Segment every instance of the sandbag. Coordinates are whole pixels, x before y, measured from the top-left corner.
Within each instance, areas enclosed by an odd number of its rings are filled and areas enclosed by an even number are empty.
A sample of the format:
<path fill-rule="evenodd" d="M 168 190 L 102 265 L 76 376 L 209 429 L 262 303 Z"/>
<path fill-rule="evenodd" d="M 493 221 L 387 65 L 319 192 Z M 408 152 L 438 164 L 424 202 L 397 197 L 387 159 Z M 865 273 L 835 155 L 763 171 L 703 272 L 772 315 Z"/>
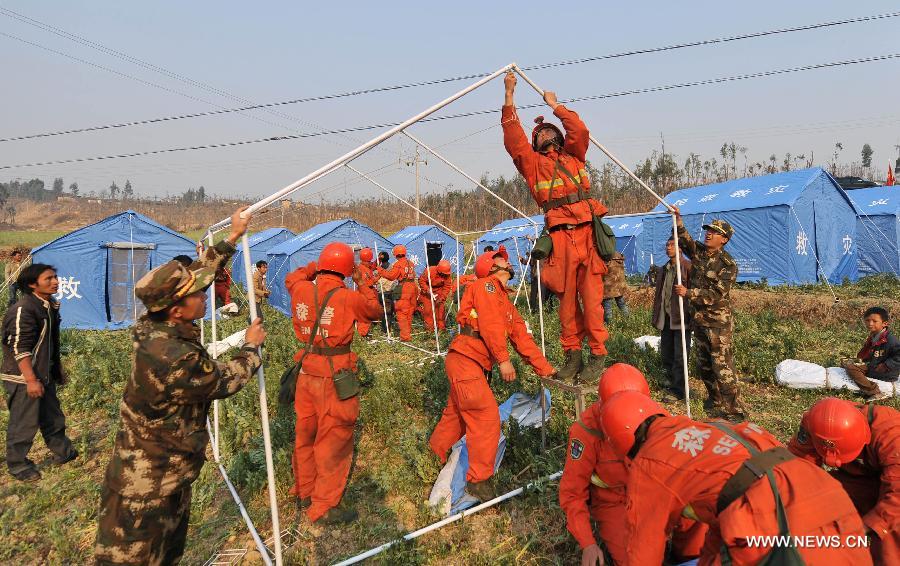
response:
<path fill-rule="evenodd" d="M 795 389 L 808 389 L 823 388 L 827 387 L 827 373 L 825 367 L 815 364 L 799 360 L 788 359 L 779 363 L 775 369 L 775 379 L 778 384 Z"/>
<path fill-rule="evenodd" d="M 658 352 L 660 348 L 660 344 L 661 338 L 658 336 L 652 336 L 646 335 L 634 339 L 634 343 L 638 346 L 645 349 L 651 349 Z"/>

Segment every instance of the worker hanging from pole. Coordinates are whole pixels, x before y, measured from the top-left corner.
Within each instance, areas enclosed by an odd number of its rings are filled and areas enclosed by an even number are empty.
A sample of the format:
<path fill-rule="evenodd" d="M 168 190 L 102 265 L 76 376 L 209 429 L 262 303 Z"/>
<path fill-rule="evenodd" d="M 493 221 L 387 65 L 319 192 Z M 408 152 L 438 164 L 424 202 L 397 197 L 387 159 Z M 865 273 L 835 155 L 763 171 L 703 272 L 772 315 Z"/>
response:
<path fill-rule="evenodd" d="M 374 260 L 374 254 L 371 248 L 365 247 L 359 251 L 360 262 L 358 268 L 360 275 L 360 279 L 359 286 L 374 289 L 375 285 L 378 280 L 377 269 L 377 265 Z M 357 324 L 357 331 L 361 337 L 368 337 L 372 325 L 372 321 L 359 321 Z"/>
<path fill-rule="evenodd" d="M 566 131 L 565 135 L 555 126 L 538 117 L 529 143 L 517 115 L 513 98 L 517 80 L 514 72 L 508 72 L 504 80 L 506 92 L 501 118 L 506 149 L 529 186 L 532 196 L 545 213 L 545 242 L 552 243 L 552 251 L 542 265 L 542 283 L 560 299 L 561 344 L 565 353 L 565 364 L 559 373 L 560 379 L 571 381 L 597 381 L 602 370 L 608 335 L 603 319 L 603 276 L 608 270 L 596 247 L 602 234 L 598 234 L 595 225 L 600 226 L 599 218 L 606 214 L 607 208 L 592 197 L 589 179 L 585 168 L 586 152 L 590 141 L 588 129 L 576 113 L 557 103 L 555 94 L 547 90 L 543 98 L 561 121 Z M 584 365 L 581 342 L 586 338 L 590 351 L 588 363 Z"/>
<path fill-rule="evenodd" d="M 511 342 L 515 349 L 541 377 L 548 377 L 556 373 L 534 341 L 524 321 L 508 297 L 506 284 L 514 276 L 506 252 L 499 250 L 480 254 L 475 264 L 476 281 L 466 287 L 457 319 L 461 326 L 460 333 L 451 342 L 445 363 L 450 390 L 446 408 L 429 441 L 432 450 L 444 463 L 451 447 L 465 434 L 469 457 L 469 467 L 466 474 L 466 493 L 483 502 L 495 497 L 492 479 L 501 428 L 498 407 L 489 383 L 492 368 L 498 364 L 501 378 L 508 383 L 516 379 L 516 371 L 510 359 L 507 342 Z"/>
<path fill-rule="evenodd" d="M 420 291 L 419 296 L 419 308 L 427 330 L 433 333 L 436 320 L 437 328 L 441 331 L 446 330 L 446 302 L 453 289 L 454 282 L 451 273 L 451 266 L 448 260 L 440 260 L 436 266 L 431 266 L 419 276 L 418 282 Z"/>
<path fill-rule="evenodd" d="M 361 271 L 354 266 L 353 250 L 345 243 L 334 242 L 325 246 L 318 260 L 287 275 L 285 285 L 291 297 L 291 310 L 294 330 L 301 347 L 295 356 L 296 364 L 289 375 L 296 381 L 283 380 L 279 401 L 283 404 L 293 403 L 296 415 L 295 444 L 292 461 L 295 480 L 291 493 L 297 497 L 297 506 L 313 523 L 321 519 L 326 525 L 353 522 L 358 515 L 350 503 L 342 500 L 352 462 L 354 433 L 359 412 L 359 384 L 356 354 L 351 351 L 355 325 L 380 318 L 383 311 L 373 288 L 362 284 Z M 358 290 L 347 289 L 344 278 L 351 276 L 358 286 Z"/>
<path fill-rule="evenodd" d="M 412 317 L 415 310 L 418 296 L 418 288 L 416 284 L 415 266 L 407 257 L 406 247 L 402 245 L 396 245 L 393 249 L 393 253 L 396 259 L 395 263 L 389 268 L 380 272 L 381 277 L 398 283 L 393 292 L 394 306 L 397 323 L 400 329 L 400 342 L 411 342 Z"/>

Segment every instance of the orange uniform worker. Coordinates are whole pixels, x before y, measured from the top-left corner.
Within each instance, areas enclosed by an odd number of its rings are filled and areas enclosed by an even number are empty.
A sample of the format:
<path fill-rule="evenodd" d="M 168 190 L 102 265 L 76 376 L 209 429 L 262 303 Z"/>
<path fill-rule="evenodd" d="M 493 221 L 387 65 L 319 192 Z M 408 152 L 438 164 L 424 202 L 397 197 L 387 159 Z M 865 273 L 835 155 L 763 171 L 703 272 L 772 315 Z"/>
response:
<path fill-rule="evenodd" d="M 512 381 L 517 377 L 508 351 L 507 340 L 511 341 L 514 348 L 532 367 L 539 376 L 549 376 L 556 373 L 534 341 L 524 321 L 507 296 L 506 284 L 512 276 L 506 252 L 495 251 L 481 254 L 476 261 L 475 270 L 478 280 L 468 285 L 462 299 L 457 320 L 461 326 L 460 332 L 451 343 L 445 362 L 450 391 L 446 408 L 429 441 L 432 451 L 445 463 L 447 452 L 462 436 L 466 435 L 469 458 L 466 492 L 482 501 L 493 498 L 493 491 L 488 480 L 492 477 L 500 434 L 499 409 L 487 378 L 494 365 L 498 365 L 503 381 Z"/>
<path fill-rule="evenodd" d="M 856 404 L 836 398 L 826 398 L 819 401 L 804 414 L 798 432 L 789 444 L 789 449 L 798 456 L 806 458 L 818 465 L 824 464 L 836 469 L 830 473 L 844 488 L 860 514 L 870 536 L 872 556 L 876 564 L 900 564 L 900 412 L 890 407 L 870 404 Z"/>
<path fill-rule="evenodd" d="M 357 265 L 360 281 L 357 286 L 362 287 L 374 288 L 379 277 L 377 270 L 378 266 L 374 261 L 374 255 L 371 248 L 366 247 L 359 250 L 360 263 Z M 372 321 L 359 321 L 357 324 L 357 331 L 360 336 L 367 337 L 371 328 Z"/>
<path fill-rule="evenodd" d="M 347 289 L 343 280 L 354 272 L 353 251 L 348 245 L 336 242 L 327 245 L 320 254 L 318 263 L 297 270 L 287 276 L 285 283 L 291 298 L 292 317 L 295 334 L 303 346 L 294 358 L 303 362 L 297 380 L 294 402 L 296 417 L 296 436 L 293 460 L 295 483 L 291 490 L 311 521 L 322 519 L 328 523 L 348 522 L 356 519 L 356 513 L 346 505 L 339 506 L 346 484 L 352 460 L 354 431 L 359 411 L 359 395 L 340 400 L 334 379 L 343 370 L 357 371 L 357 356 L 350 349 L 356 323 L 376 319 L 382 314 L 381 307 L 372 288 L 360 285 L 358 290 Z M 312 346 L 308 343 L 314 334 Z"/>
<path fill-rule="evenodd" d="M 395 263 L 389 268 L 380 272 L 380 276 L 391 281 L 398 281 L 399 284 L 395 290 L 394 303 L 397 322 L 400 330 L 400 340 L 406 342 L 411 341 L 411 333 L 412 317 L 416 307 L 418 295 L 418 288 L 416 284 L 415 269 L 413 264 L 406 256 L 406 248 L 402 245 L 396 245 L 393 249 L 393 253 L 396 259 Z"/>
<path fill-rule="evenodd" d="M 593 566 L 602 556 L 591 526 L 592 517 L 597 524 L 600 537 L 614 563 L 619 564 L 626 562 L 627 534 L 625 515 L 627 470 L 622 458 L 616 456 L 611 445 L 601 432 L 600 413 L 603 402 L 622 391 L 636 391 L 649 397 L 650 390 L 644 375 L 636 368 L 628 364 L 616 363 L 603 372 L 598 389 L 598 401 L 591 405 L 570 427 L 567 457 L 559 488 L 559 501 L 567 519 L 567 528 L 582 548 L 582 564 Z M 685 518 L 677 527 L 670 563 L 680 563 L 699 556 L 708 529 L 706 525 Z"/>
<path fill-rule="evenodd" d="M 555 126 L 538 119 L 529 144 L 517 115 L 513 100 L 516 78 L 511 71 L 505 78 L 506 95 L 501 114 L 505 148 L 530 188 L 532 197 L 545 213 L 545 228 L 549 231 L 553 244 L 552 254 L 541 266 L 541 280 L 560 300 L 561 343 L 566 355 L 565 365 L 559 372 L 561 380 L 574 380 L 581 372 L 588 381 L 598 379 L 607 351 L 605 345 L 608 335 L 603 318 L 603 275 L 608 271 L 596 248 L 591 218 L 605 215 L 608 209 L 590 195 L 591 190 L 585 163 L 589 140 L 588 129 L 576 113 L 557 103 L 555 94 L 548 91 L 543 96 L 567 131 L 565 135 Z M 587 368 L 582 367 L 582 341 L 586 337 L 591 353 Z"/>
<path fill-rule="evenodd" d="M 753 423 L 698 422 L 683 416 L 670 416 L 663 408 L 641 393 L 624 391 L 606 401 L 601 410 L 601 427 L 619 457 L 627 458 L 628 476 L 626 487 L 627 555 L 624 565 L 662 564 L 667 531 L 686 511 L 711 526 L 698 562 L 701 566 L 731 561 L 735 564 L 756 564 L 768 558 L 770 564 L 798 564 L 798 557 L 807 564 L 864 565 L 872 563 L 868 550 L 855 543 L 864 535 L 863 523 L 849 498 L 837 481 L 808 461 L 793 456 L 774 436 Z M 791 537 L 822 537 L 833 542 L 790 547 L 766 546 L 747 537 L 780 535 Z M 779 505 L 787 523 L 779 525 Z"/>
<path fill-rule="evenodd" d="M 419 276 L 418 282 L 419 286 L 419 297 L 420 311 L 427 330 L 433 333 L 435 320 L 439 330 L 446 330 L 446 301 L 453 289 L 453 282 L 451 274 L 451 264 L 445 260 L 440 260 L 436 266 L 431 266 Z M 434 309 L 432 309 L 432 296 L 434 303 Z"/>

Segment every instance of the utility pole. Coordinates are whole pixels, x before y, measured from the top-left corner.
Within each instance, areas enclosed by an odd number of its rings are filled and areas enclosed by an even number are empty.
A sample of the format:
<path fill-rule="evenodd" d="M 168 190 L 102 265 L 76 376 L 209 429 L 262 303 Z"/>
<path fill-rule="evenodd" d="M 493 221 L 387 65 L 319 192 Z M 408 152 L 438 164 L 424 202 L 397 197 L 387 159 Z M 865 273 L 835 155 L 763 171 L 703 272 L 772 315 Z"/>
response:
<path fill-rule="evenodd" d="M 420 186 L 419 163 L 427 165 L 427 160 L 420 158 L 418 145 L 417 144 L 414 158 L 411 160 L 407 159 L 405 163 L 408 166 L 415 166 L 415 175 L 416 179 L 415 186 L 415 193 L 416 197 L 415 202 L 416 206 L 415 219 L 415 225 L 420 225 L 420 211 L 421 207 L 420 194 Z"/>

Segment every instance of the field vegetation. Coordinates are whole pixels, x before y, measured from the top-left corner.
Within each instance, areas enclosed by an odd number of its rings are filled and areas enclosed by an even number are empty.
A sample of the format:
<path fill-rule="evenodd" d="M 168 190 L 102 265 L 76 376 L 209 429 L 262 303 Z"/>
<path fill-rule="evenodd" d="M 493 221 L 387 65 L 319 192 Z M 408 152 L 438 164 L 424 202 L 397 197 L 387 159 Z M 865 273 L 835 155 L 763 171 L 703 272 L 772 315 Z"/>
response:
<path fill-rule="evenodd" d="M 296 529 L 285 557 L 292 563 L 330 563 L 380 544 L 437 519 L 425 503 L 440 466 L 426 446 L 449 392 L 441 360 L 380 340 L 380 329 L 373 329 L 376 341 L 357 339 L 354 348 L 366 363 L 355 461 L 347 495 L 360 510 L 360 520 L 349 527 L 330 529 L 300 521 L 288 491 L 293 481 L 289 462 L 293 433 L 293 410 L 275 405 L 279 377 L 297 348 L 289 320 L 267 307 L 266 380 L 269 397 L 282 529 Z M 64 331 L 64 363 L 72 379 L 60 396 L 68 415 L 69 432 L 82 457 L 61 469 L 49 466 L 49 454 L 39 438 L 31 457 L 43 466 L 43 481 L 27 485 L 0 476 L 0 563 L 89 563 L 95 530 L 100 487 L 118 424 L 118 404 L 131 364 L 128 332 Z M 789 390 L 773 385 L 774 366 L 783 359 L 796 358 L 830 366 L 843 356 L 855 354 L 865 336 L 860 317 L 862 306 L 884 303 L 897 296 L 897 282 L 875 279 L 836 288 L 842 300 L 835 304 L 827 288 L 815 287 L 788 290 L 760 288 L 736 290 L 738 305 L 735 340 L 736 362 L 753 420 L 787 441 L 804 410 L 825 392 Z M 566 531 L 557 501 L 556 484 L 544 482 L 525 495 L 385 553 L 378 560 L 387 564 L 573 563 L 579 557 L 578 547 Z M 263 538 L 271 535 L 256 385 L 254 380 L 239 394 L 221 403 L 221 437 L 223 460 Z M 215 467 L 207 464 L 195 487 L 186 564 L 201 564 L 224 548 L 246 548 L 245 564 L 258 561 L 253 544 Z M 540 430 L 504 425 L 508 450 L 498 475 L 501 492 L 541 478 L 562 468 L 567 431 L 574 417 L 573 398 L 555 390 L 545 452 L 540 452 Z M 609 362 L 626 361 L 640 367 L 652 381 L 655 396 L 660 397 L 658 354 L 635 347 L 633 337 L 655 333 L 649 322 L 648 290 L 632 287 L 628 297 L 633 309 L 628 317 L 617 312 L 610 329 Z M 500 402 L 516 391 L 538 392 L 538 379 L 516 359 L 520 380 L 508 385 L 496 378 L 491 383 Z M 548 357 L 557 364 L 562 360 L 555 311 L 545 315 Z M 702 418 L 702 384 L 694 379 L 693 415 Z M 240 329 L 245 322 L 238 318 L 222 322 L 220 336 Z M 420 327 L 414 343 L 433 350 L 433 338 Z M 0 412 L 0 441 L 5 441 L 7 411 Z M 670 410 L 683 414 L 684 406 L 669 405 Z M 538 319 L 529 315 L 531 328 L 538 329 Z M 807 301 L 825 306 L 808 309 Z M 897 398 L 887 403 L 900 408 Z"/>

